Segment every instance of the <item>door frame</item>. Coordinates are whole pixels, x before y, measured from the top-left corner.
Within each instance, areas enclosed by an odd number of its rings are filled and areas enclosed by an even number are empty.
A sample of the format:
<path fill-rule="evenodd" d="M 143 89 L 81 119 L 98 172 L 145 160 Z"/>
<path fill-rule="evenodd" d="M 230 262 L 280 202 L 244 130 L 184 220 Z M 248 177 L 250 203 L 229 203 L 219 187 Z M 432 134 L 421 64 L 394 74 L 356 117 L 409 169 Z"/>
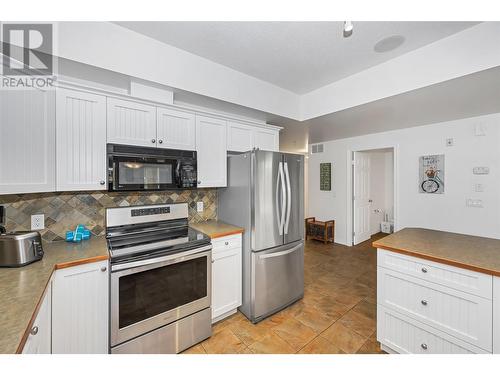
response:
<path fill-rule="evenodd" d="M 394 231 L 399 230 L 399 144 L 390 144 L 386 145 L 380 145 L 366 146 L 348 149 L 347 152 L 347 169 L 346 178 L 347 182 L 346 201 L 347 208 L 346 227 L 346 237 L 348 246 L 354 246 L 354 199 L 354 152 L 371 151 L 381 149 L 393 149 L 393 185 L 394 227 Z"/>

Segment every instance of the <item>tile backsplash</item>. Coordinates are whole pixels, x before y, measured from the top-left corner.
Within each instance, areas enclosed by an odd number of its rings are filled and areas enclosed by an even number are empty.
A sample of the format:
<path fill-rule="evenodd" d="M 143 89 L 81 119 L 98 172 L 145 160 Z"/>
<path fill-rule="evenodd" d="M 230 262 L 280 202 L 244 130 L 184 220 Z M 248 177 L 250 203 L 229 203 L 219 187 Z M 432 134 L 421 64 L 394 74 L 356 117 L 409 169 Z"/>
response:
<path fill-rule="evenodd" d="M 105 231 L 105 209 L 109 207 L 118 207 L 153 204 L 187 202 L 189 209 L 189 222 L 198 222 L 217 218 L 217 189 L 198 189 L 194 190 L 151 192 L 127 192 L 121 193 L 97 191 L 44 193 L 30 194 L 0 195 L 0 205 L 5 206 L 6 231 L 25 231 L 31 229 L 31 214 L 45 214 L 45 229 L 40 231 L 44 240 L 51 241 L 64 240 L 66 231 L 74 229 L 77 224 L 84 224 L 96 236 L 103 235 Z M 204 210 L 201 214 L 196 211 L 196 204 L 199 200 L 204 202 Z"/>

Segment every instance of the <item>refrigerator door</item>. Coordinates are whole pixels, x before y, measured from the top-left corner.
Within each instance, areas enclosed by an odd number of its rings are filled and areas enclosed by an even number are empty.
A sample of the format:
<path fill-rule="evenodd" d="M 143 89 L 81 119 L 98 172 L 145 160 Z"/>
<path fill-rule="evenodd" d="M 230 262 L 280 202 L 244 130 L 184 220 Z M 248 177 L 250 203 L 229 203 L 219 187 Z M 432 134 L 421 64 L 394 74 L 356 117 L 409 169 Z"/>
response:
<path fill-rule="evenodd" d="M 283 226 L 285 218 L 285 196 L 286 182 L 283 167 L 282 154 L 274 152 L 257 150 L 259 151 L 252 152 L 252 192 L 253 190 L 251 206 L 252 211 L 251 246 L 253 251 L 260 251 L 269 248 L 279 246 L 283 244 Z"/>
<path fill-rule="evenodd" d="M 254 286 L 252 292 L 253 312 L 251 320 L 256 322 L 294 302 L 302 297 L 304 293 L 304 275 L 303 271 L 304 261 L 304 245 L 303 240 L 295 243 L 264 251 L 252 253 L 252 268 L 254 276 L 253 280 Z"/>
<path fill-rule="evenodd" d="M 304 156 L 300 155 L 284 154 L 283 164 L 286 186 L 286 204 L 284 228 L 284 244 L 304 239 Z"/>

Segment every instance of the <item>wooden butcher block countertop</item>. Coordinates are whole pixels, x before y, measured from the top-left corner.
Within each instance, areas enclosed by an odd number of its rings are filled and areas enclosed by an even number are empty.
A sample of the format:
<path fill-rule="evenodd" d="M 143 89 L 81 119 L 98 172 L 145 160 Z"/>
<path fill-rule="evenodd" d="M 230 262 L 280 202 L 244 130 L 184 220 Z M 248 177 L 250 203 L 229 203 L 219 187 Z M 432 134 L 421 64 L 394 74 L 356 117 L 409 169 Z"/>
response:
<path fill-rule="evenodd" d="M 204 233 L 213 239 L 230 235 L 239 234 L 244 232 L 243 228 L 228 224 L 221 221 L 213 220 L 203 222 L 190 224 L 191 227 Z"/>
<path fill-rule="evenodd" d="M 373 242 L 373 247 L 392 251 L 429 260 L 496 276 L 500 276 L 500 240 L 427 229 L 415 228 L 405 228 L 393 234 Z"/>
<path fill-rule="evenodd" d="M 53 242 L 46 242 L 42 243 L 45 254 L 41 260 L 20 268 L 0 268 L 0 353 L 8 353 L 12 354 L 21 351 L 29 328 L 37 312 L 46 287 L 54 270 L 109 259 L 105 237 L 95 237 L 81 243 Z"/>

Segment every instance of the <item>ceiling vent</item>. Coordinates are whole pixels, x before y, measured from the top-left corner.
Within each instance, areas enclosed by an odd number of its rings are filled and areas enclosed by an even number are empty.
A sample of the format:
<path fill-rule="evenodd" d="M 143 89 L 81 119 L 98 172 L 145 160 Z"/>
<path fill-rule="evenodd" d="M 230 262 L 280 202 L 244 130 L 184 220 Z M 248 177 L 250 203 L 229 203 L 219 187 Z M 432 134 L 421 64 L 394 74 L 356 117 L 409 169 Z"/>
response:
<path fill-rule="evenodd" d="M 312 145 L 312 151 L 313 155 L 315 153 L 323 153 L 324 149 L 324 145 L 322 144 L 314 144 L 316 145 Z"/>

